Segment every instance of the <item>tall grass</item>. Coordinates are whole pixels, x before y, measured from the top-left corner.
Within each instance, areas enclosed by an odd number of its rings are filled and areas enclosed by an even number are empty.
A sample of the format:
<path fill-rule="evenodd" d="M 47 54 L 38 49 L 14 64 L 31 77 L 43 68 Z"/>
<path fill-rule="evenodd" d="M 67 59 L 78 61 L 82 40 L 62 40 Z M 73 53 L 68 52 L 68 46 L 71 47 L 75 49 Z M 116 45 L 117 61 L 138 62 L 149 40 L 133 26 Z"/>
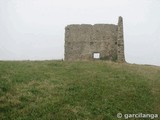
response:
<path fill-rule="evenodd" d="M 94 120 L 114 120 L 118 119 L 116 115 L 119 113 L 149 113 L 160 113 L 160 68 L 158 67 L 141 65 L 121 64 L 112 62 L 98 61 L 73 62 L 53 61 L 36 61 L 2 62 L 1 60 L 0 65 L 0 119 L 8 120 L 11 119 L 20 120 L 18 119 L 29 120 L 33 120 L 37 119 L 41 120 L 47 120 L 51 119 L 56 120 L 79 120 L 83 119 Z"/>

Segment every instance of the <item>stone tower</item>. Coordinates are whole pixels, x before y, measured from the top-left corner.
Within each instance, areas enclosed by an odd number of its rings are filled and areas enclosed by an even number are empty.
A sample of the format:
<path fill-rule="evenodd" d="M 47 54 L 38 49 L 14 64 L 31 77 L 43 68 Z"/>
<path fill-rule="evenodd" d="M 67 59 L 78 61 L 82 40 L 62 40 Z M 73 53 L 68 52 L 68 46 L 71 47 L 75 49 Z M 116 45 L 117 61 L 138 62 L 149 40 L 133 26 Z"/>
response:
<path fill-rule="evenodd" d="M 79 24 L 74 25 L 76 24 L 66 26 L 65 31 L 65 60 L 95 60 L 93 59 L 100 60 L 108 60 L 121 62 L 125 62 L 124 51 L 123 29 L 123 22 L 122 17 L 119 17 L 118 24 L 119 25 L 109 24 L 97 24 L 93 25 L 87 24 L 83 24 L 79 25 Z"/>

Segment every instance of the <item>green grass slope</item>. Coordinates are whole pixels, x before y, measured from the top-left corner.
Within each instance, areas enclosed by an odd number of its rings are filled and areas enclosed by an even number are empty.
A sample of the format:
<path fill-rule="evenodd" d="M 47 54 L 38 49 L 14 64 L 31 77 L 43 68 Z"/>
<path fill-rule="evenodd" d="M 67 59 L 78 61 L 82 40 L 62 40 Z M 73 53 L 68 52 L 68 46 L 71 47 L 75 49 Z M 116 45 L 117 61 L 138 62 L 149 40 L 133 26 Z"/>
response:
<path fill-rule="evenodd" d="M 35 62 L 27 61 L 7 62 L 1 61 L 0 64 L 0 119 L 9 120 L 50 120 L 48 119 L 57 120 L 117 120 L 117 113 L 128 114 L 134 114 L 141 113 L 148 114 L 152 113 L 156 114 L 160 114 L 160 67 L 140 65 L 122 64 L 102 61 L 74 62 L 52 61 L 43 61 Z"/>

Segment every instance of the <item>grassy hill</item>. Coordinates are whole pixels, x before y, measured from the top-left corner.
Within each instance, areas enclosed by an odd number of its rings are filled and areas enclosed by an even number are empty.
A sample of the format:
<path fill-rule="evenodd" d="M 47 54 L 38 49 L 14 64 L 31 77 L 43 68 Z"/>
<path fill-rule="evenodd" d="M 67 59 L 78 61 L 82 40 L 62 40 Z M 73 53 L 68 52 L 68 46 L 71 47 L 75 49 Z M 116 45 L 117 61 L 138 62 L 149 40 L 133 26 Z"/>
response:
<path fill-rule="evenodd" d="M 20 119 L 27 120 L 47 120 L 51 119 L 56 120 L 85 120 L 117 120 L 117 113 L 127 114 L 131 113 L 135 114 L 139 113 L 150 114 L 148 113 L 160 114 L 160 67 L 153 66 L 139 65 L 124 64 L 102 61 L 69 62 L 57 61 L 18 61 L 14 62 L 8 61 L 5 62 L 1 61 L 0 64 L 0 119 L 9 120 L 9 119 L 22 120 Z"/>

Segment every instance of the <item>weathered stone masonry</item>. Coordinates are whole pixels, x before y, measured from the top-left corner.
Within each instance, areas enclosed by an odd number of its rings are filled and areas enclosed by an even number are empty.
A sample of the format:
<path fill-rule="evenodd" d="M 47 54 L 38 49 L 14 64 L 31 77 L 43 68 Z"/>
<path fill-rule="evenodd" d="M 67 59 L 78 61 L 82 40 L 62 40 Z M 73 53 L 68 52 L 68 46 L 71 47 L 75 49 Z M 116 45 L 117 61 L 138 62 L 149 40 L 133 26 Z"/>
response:
<path fill-rule="evenodd" d="M 99 54 L 99 59 L 116 61 L 123 62 L 125 62 L 124 49 L 123 30 L 123 21 L 122 17 L 119 17 L 118 24 L 119 25 L 107 24 L 99 24 L 91 25 L 87 24 L 75 25 L 68 25 L 65 29 L 65 60 L 90 60 L 95 59 L 94 56 L 96 53 Z"/>

